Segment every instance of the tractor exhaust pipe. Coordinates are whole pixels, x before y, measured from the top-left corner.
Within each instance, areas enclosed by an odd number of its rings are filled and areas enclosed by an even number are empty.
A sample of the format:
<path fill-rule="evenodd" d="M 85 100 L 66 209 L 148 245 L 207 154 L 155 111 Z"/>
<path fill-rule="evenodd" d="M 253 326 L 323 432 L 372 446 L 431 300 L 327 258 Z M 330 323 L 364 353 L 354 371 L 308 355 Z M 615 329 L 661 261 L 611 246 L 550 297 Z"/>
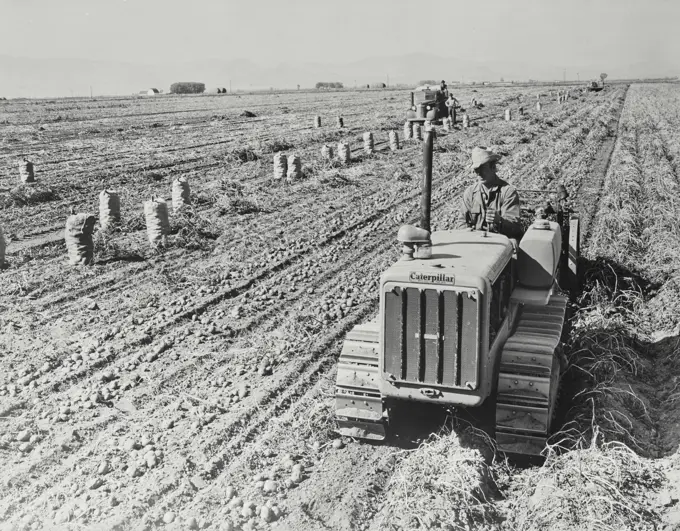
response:
<path fill-rule="evenodd" d="M 431 193 L 432 181 L 433 159 L 434 131 L 426 131 L 423 143 L 423 175 L 421 199 L 420 227 L 431 233 L 430 219 L 431 205 Z"/>

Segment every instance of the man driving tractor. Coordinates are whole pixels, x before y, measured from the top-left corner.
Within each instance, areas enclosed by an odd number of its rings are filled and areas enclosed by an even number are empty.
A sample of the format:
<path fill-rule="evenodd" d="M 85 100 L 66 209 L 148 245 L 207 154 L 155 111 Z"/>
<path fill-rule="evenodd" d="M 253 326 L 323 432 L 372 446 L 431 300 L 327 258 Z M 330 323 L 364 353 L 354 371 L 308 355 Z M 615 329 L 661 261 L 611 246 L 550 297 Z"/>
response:
<path fill-rule="evenodd" d="M 443 79 L 436 93 L 436 100 L 439 101 L 444 101 L 448 100 L 449 96 L 449 91 L 446 83 Z"/>
<path fill-rule="evenodd" d="M 483 147 L 476 147 L 472 150 L 471 159 L 471 168 L 479 176 L 479 181 L 470 186 L 464 191 L 461 201 L 461 207 L 455 228 L 469 228 L 479 230 L 485 230 L 503 234 L 510 238 L 520 239 L 523 233 L 520 221 L 520 200 L 516 188 L 497 176 L 496 163 L 502 157 Z"/>

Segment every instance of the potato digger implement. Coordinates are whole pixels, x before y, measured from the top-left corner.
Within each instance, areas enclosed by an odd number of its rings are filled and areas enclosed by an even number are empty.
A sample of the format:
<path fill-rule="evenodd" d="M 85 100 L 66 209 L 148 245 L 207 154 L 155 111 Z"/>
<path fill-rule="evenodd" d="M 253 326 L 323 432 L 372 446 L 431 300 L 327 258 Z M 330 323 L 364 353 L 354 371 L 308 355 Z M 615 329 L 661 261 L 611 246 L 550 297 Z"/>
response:
<path fill-rule="evenodd" d="M 456 230 L 430 231 L 430 203 L 434 134 L 428 131 L 423 146 L 424 169 L 420 226 L 402 225 L 397 236 L 404 249 L 401 258 L 381 274 L 378 320 L 354 327 L 345 338 L 338 364 L 336 388 L 336 415 L 341 435 L 383 441 L 389 428 L 390 410 L 401 401 L 417 401 L 449 407 L 472 407 L 495 401 L 495 438 L 498 449 L 511 454 L 540 455 L 552 431 L 560 378 L 564 365 L 560 348 L 569 297 L 578 293 L 579 216 L 568 207 L 566 189 L 558 187 L 557 208 L 550 207 L 550 221 L 538 215 L 519 242 L 500 234 L 477 230 Z"/>

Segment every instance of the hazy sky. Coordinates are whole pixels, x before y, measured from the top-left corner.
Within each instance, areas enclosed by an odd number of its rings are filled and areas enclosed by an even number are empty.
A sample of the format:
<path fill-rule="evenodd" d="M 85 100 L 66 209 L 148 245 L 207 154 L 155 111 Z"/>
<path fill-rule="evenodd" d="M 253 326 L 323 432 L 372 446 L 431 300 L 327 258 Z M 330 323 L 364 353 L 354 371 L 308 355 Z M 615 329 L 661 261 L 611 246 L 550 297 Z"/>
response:
<path fill-rule="evenodd" d="M 250 59 L 265 65 L 298 61 L 347 62 L 367 57 L 423 52 L 475 60 L 514 61 L 570 67 L 585 64 L 629 64 L 648 61 L 671 65 L 680 58 L 680 0 L 424 0 L 88 0 L 0 0 L 0 55 L 41 58 L 58 57 L 145 63 L 172 63 L 202 59 Z"/>

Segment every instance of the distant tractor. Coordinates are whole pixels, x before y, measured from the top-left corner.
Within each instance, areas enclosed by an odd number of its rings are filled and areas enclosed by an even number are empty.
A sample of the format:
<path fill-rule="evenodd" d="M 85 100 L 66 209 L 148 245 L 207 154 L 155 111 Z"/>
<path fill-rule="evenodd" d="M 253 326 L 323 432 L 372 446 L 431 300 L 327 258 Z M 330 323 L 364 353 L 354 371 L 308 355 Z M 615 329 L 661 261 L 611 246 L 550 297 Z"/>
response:
<path fill-rule="evenodd" d="M 424 172 L 420 227 L 403 225 L 396 236 L 403 247 L 403 256 L 381 274 L 379 314 L 375 321 L 355 326 L 346 336 L 338 363 L 336 390 L 336 415 L 341 435 L 380 441 L 387 436 L 391 409 L 406 400 L 447 407 L 475 407 L 489 402 L 495 410 L 495 439 L 499 449 L 512 454 L 539 455 L 552 433 L 559 381 L 565 368 L 560 348 L 566 316 L 568 296 L 578 293 L 579 217 L 567 207 L 567 193 L 563 186 L 558 186 L 556 208 L 543 209 L 518 243 L 503 235 L 480 230 L 446 230 L 430 232 L 430 201 L 434 134 L 427 132 L 424 147 Z"/>
<path fill-rule="evenodd" d="M 429 85 L 425 85 L 415 88 L 411 93 L 411 106 L 407 113 L 407 120 L 413 122 L 423 122 L 428 121 L 433 122 L 445 118 L 448 114 L 448 110 L 446 106 L 446 100 L 443 94 L 435 86 L 434 88 Z"/>
<path fill-rule="evenodd" d="M 604 85 L 603 83 L 601 84 L 596 81 L 591 81 L 589 85 L 587 87 L 587 91 L 592 92 L 598 92 L 603 90 L 604 89 Z"/>

